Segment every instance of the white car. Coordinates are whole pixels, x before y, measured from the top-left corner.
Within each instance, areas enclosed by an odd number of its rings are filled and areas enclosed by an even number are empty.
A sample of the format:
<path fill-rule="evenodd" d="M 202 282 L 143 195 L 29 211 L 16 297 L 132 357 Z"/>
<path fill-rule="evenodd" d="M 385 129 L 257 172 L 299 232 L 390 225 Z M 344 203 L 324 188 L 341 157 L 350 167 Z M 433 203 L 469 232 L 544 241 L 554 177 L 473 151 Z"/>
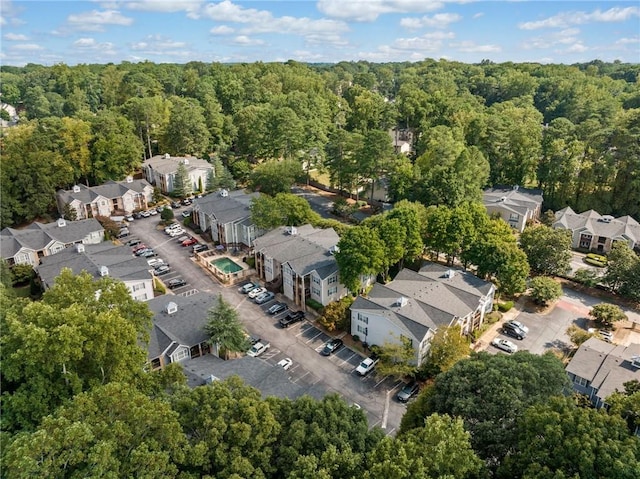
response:
<path fill-rule="evenodd" d="M 510 323 L 516 326 L 526 333 L 530 332 L 529 331 L 529 328 L 522 323 L 518 321 L 514 320 L 511 320 Z"/>
<path fill-rule="evenodd" d="M 286 370 L 290 369 L 293 363 L 291 358 L 286 358 L 279 361 L 277 365 L 281 367 L 286 371 Z"/>
<path fill-rule="evenodd" d="M 149 266 L 155 268 L 159 266 L 164 264 L 164 262 L 162 259 L 158 258 L 152 258 L 147 261 Z"/>
<path fill-rule="evenodd" d="M 509 353 L 513 353 L 517 352 L 518 348 L 514 343 L 508 340 L 500 338 L 496 338 L 490 343 L 495 347 L 499 349 Z"/>
<path fill-rule="evenodd" d="M 266 288 L 262 287 L 260 287 L 252 290 L 248 293 L 248 297 L 252 299 L 254 299 L 261 295 L 262 294 L 267 292 Z"/>
<path fill-rule="evenodd" d="M 183 234 L 187 232 L 184 229 L 180 228 L 175 228 L 177 229 L 173 229 L 169 234 L 170 237 L 175 237 L 183 235 Z"/>

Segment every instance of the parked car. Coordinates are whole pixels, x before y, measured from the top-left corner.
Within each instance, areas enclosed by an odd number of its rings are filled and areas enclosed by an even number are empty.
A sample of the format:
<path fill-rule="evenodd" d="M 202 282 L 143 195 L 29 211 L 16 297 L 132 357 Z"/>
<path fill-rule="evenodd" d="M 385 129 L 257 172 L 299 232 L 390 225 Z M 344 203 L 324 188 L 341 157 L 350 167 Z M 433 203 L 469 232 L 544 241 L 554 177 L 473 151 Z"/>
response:
<path fill-rule="evenodd" d="M 289 313 L 285 318 L 280 318 L 279 323 L 282 328 L 286 328 L 295 323 L 301 321 L 305 318 L 305 313 L 302 311 L 297 311 Z"/>
<path fill-rule="evenodd" d="M 499 349 L 509 353 L 513 353 L 517 352 L 518 348 L 513 342 L 505 339 L 500 338 L 496 338 L 490 343 L 495 347 Z"/>
<path fill-rule="evenodd" d="M 175 209 L 181 208 L 182 206 L 180 202 L 176 201 L 172 201 L 171 203 L 171 207 Z"/>
<path fill-rule="evenodd" d="M 183 235 L 179 237 L 178 237 L 176 241 L 180 244 L 185 241 L 191 238 L 187 235 Z"/>
<path fill-rule="evenodd" d="M 519 328 L 527 334 L 529 332 L 529 328 L 522 323 L 518 321 L 514 320 L 510 320 L 509 323 Z"/>
<path fill-rule="evenodd" d="M 396 397 L 397 397 L 398 401 L 406 403 L 415 395 L 419 392 L 419 385 L 416 381 L 412 381 L 404 386 L 398 393 Z"/>
<path fill-rule="evenodd" d="M 135 255 L 138 251 L 145 249 L 147 249 L 147 246 L 139 241 L 138 241 L 132 251 Z"/>
<path fill-rule="evenodd" d="M 173 237 L 173 238 L 184 235 L 186 232 L 183 228 L 177 228 L 175 229 L 174 229 L 169 232 L 169 236 Z"/>
<path fill-rule="evenodd" d="M 255 298 L 255 303 L 258 304 L 263 304 L 268 302 L 274 299 L 275 295 L 273 292 L 266 292 L 261 294 Z"/>
<path fill-rule="evenodd" d="M 160 276 L 168 273 L 172 270 L 171 269 L 169 265 L 164 265 L 164 264 L 154 268 L 154 274 L 158 276 Z"/>
<path fill-rule="evenodd" d="M 159 258 L 152 258 L 147 261 L 148 265 L 154 268 L 158 267 L 161 265 L 165 264 L 163 259 Z"/>
<path fill-rule="evenodd" d="M 251 282 L 244 285 L 239 288 L 239 292 L 243 294 L 246 294 L 255 289 L 260 287 L 260 283 Z"/>
<path fill-rule="evenodd" d="M 152 214 L 148 211 L 144 211 L 140 212 L 141 217 L 146 218 L 150 217 L 151 215 Z"/>
<path fill-rule="evenodd" d="M 150 209 L 152 210 L 148 210 L 148 213 L 152 216 L 154 216 L 158 214 L 158 213 L 157 209 Z"/>
<path fill-rule="evenodd" d="M 185 247 L 191 246 L 197 244 L 198 242 L 196 238 L 191 237 L 181 243 L 182 246 Z"/>
<path fill-rule="evenodd" d="M 145 258 L 156 257 L 157 255 L 157 253 L 152 249 L 147 249 L 139 256 Z"/>
<path fill-rule="evenodd" d="M 526 332 L 510 322 L 505 322 L 502 327 L 504 334 L 515 338 L 521 340 L 526 337 Z"/>
<path fill-rule="evenodd" d="M 282 302 L 277 302 L 267 309 L 267 313 L 271 315 L 274 315 L 286 310 L 288 307 L 286 303 Z"/>
<path fill-rule="evenodd" d="M 172 278 L 174 279 L 170 279 L 167 283 L 167 287 L 168 285 L 169 289 L 174 289 L 183 286 L 187 284 L 185 280 L 181 278 Z"/>
<path fill-rule="evenodd" d="M 258 297 L 260 295 L 267 292 L 266 288 L 262 287 L 259 287 L 252 290 L 248 293 L 248 297 L 252 299 L 254 299 Z"/>
<path fill-rule="evenodd" d="M 362 376 L 365 376 L 375 369 L 376 366 L 380 359 L 374 355 L 364 359 L 356 369 L 357 373 Z"/>
<path fill-rule="evenodd" d="M 141 219 L 143 218 L 143 214 L 142 216 L 141 212 L 137 212 L 133 213 L 134 220 L 135 219 Z"/>
<path fill-rule="evenodd" d="M 181 214 L 183 218 L 186 218 L 191 216 L 192 210 L 186 210 L 181 213 Z"/>
<path fill-rule="evenodd" d="M 205 244 L 195 244 L 193 247 L 193 252 L 195 253 L 208 250 L 209 248 L 209 246 Z"/>
<path fill-rule="evenodd" d="M 285 371 L 291 368 L 293 362 L 291 358 L 285 358 L 283 359 L 276 364 L 281 367 L 285 370 Z"/>
<path fill-rule="evenodd" d="M 182 204 L 185 206 L 187 206 L 191 205 L 191 200 L 187 198 L 187 199 L 182 200 Z"/>
<path fill-rule="evenodd" d="M 329 356 L 337 351 L 342 348 L 344 344 L 342 340 L 338 338 L 334 338 L 327 342 L 321 352 L 322 356 Z"/>
<path fill-rule="evenodd" d="M 124 227 L 126 228 L 121 228 L 117 236 L 118 239 L 123 238 L 129 236 L 130 232 L 128 228 Z"/>
<path fill-rule="evenodd" d="M 141 244 L 141 240 L 139 239 L 133 239 L 128 242 L 127 243 L 128 246 L 136 246 Z"/>
<path fill-rule="evenodd" d="M 181 228 L 181 226 L 179 223 L 175 222 L 176 223 L 173 223 L 164 228 L 165 233 L 170 234 L 171 232 L 172 231 Z"/>
<path fill-rule="evenodd" d="M 134 216 L 130 214 L 124 217 L 125 221 L 129 222 L 133 222 L 134 220 Z"/>

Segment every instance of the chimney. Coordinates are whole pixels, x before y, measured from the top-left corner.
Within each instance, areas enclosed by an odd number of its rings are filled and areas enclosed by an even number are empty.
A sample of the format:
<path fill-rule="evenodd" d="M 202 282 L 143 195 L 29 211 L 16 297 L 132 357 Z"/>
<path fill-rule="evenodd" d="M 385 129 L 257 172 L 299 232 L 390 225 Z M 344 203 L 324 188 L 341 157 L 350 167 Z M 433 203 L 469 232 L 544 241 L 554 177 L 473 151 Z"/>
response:
<path fill-rule="evenodd" d="M 57 221 L 57 226 L 60 227 L 65 227 L 66 225 L 66 220 L 63 218 L 59 218 Z"/>
<path fill-rule="evenodd" d="M 126 183 L 132 183 L 133 181 L 133 177 L 131 175 L 127 175 L 126 178 Z"/>
<path fill-rule="evenodd" d="M 165 159 L 169 159 L 170 158 L 170 154 L 169 153 L 165 153 L 164 157 Z"/>
<path fill-rule="evenodd" d="M 81 243 L 77 243 L 79 244 L 76 244 L 76 251 L 79 253 L 84 253 L 85 251 L 85 245 Z"/>
<path fill-rule="evenodd" d="M 185 166 L 188 165 L 189 165 L 189 160 L 188 158 L 184 158 L 183 163 Z"/>
<path fill-rule="evenodd" d="M 166 306 L 165 311 L 166 309 L 167 314 L 171 315 L 172 314 L 176 313 L 178 311 L 178 307 L 176 303 L 174 302 L 169 302 Z"/>
<path fill-rule="evenodd" d="M 408 298 L 401 296 L 396 301 L 396 305 L 400 308 L 405 307 L 408 302 Z"/>
<path fill-rule="evenodd" d="M 76 185 L 73 186 L 72 191 L 75 193 L 79 193 L 81 190 L 80 186 L 76 184 Z"/>
<path fill-rule="evenodd" d="M 109 275 L 109 271 L 107 266 L 106 266 L 103 265 L 99 267 L 99 273 L 101 277 L 104 277 Z"/>

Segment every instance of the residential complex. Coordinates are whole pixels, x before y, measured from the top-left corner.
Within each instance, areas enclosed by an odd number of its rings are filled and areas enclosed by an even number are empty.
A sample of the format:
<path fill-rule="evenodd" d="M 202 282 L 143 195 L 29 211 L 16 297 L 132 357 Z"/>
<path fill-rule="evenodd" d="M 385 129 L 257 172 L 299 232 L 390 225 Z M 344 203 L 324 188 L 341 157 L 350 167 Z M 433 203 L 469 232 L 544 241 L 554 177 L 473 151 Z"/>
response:
<path fill-rule="evenodd" d="M 514 229 L 519 232 L 523 232 L 528 222 L 539 219 L 541 212 L 543 200 L 543 194 L 541 190 L 523 188 L 518 186 L 508 187 L 497 187 L 483 191 L 483 203 L 486 208 L 489 215 L 497 214 Z"/>
<path fill-rule="evenodd" d="M 173 157 L 168 154 L 163 155 L 157 155 L 144 161 L 142 167 L 146 180 L 151 184 L 159 188 L 162 192 L 166 194 L 170 193 L 174 190 L 176 173 L 180 164 L 184 165 L 188 174 L 190 190 L 194 192 L 200 191 L 201 193 L 206 188 L 207 178 L 211 173 L 215 174 L 214 166 L 206 160 L 193 157 Z"/>

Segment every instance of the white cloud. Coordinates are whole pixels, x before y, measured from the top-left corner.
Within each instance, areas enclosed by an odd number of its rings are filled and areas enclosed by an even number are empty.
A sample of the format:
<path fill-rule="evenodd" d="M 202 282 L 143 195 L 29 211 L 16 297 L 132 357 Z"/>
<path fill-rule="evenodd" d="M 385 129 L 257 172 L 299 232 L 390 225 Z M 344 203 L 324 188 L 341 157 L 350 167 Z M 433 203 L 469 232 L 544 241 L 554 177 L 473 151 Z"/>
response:
<path fill-rule="evenodd" d="M 442 47 L 443 40 L 456 38 L 454 32 L 431 32 L 433 33 L 428 33 L 419 37 L 407 38 L 398 38 L 390 46 L 392 49 L 405 51 L 409 50 L 419 52 L 432 52 L 436 51 Z"/>
<path fill-rule="evenodd" d="M 107 10 L 103 11 L 93 10 L 94 11 L 77 14 L 69 15 L 67 19 L 68 23 L 74 28 L 78 30 L 89 31 L 104 31 L 104 25 L 113 25 L 128 26 L 133 23 L 133 18 L 123 16 L 118 10 Z"/>
<path fill-rule="evenodd" d="M 616 41 L 615 44 L 621 45 L 632 44 L 636 44 L 640 43 L 640 37 L 627 38 L 625 37 L 626 38 L 621 38 Z"/>
<path fill-rule="evenodd" d="M 459 15 L 454 13 L 441 13 L 430 16 L 424 16 L 421 18 L 404 18 L 400 20 L 400 25 L 410 29 L 417 29 L 426 27 L 435 28 L 447 28 L 449 24 L 459 21 L 463 18 Z"/>
<path fill-rule="evenodd" d="M 270 21 L 273 17 L 270 11 L 243 7 L 235 4 L 229 0 L 223 0 L 222 2 L 214 3 L 210 3 L 205 6 L 202 11 L 202 15 L 213 20 L 236 23 L 256 23 Z"/>
<path fill-rule="evenodd" d="M 521 44 L 522 48 L 527 49 L 546 49 L 561 44 L 571 44 L 578 41 L 577 35 L 581 32 L 576 28 L 569 28 L 558 32 L 552 32 L 539 37 L 535 37 L 527 40 Z"/>
<path fill-rule="evenodd" d="M 37 44 L 18 44 L 13 46 L 12 45 L 12 50 L 29 51 L 38 51 L 43 50 L 45 49 L 41 46 Z"/>
<path fill-rule="evenodd" d="M 450 47 L 455 49 L 460 52 L 469 53 L 492 53 L 499 52 L 502 50 L 500 46 L 496 45 L 477 45 L 471 41 L 461 41 L 463 42 L 451 43 L 449 45 Z"/>
<path fill-rule="evenodd" d="M 317 5 L 318 10 L 330 17 L 361 22 L 370 22 L 376 20 L 381 14 L 398 13 L 422 13 L 439 9 L 443 7 L 446 0 L 367 0 L 363 1 L 345 0 L 318 0 Z"/>
<path fill-rule="evenodd" d="M 251 38 L 251 37 L 244 35 L 240 35 L 234 38 L 234 44 L 242 46 L 248 46 L 263 45 L 264 41 L 260 39 Z"/>
<path fill-rule="evenodd" d="M 173 13 L 183 11 L 190 13 L 197 12 L 204 3 L 204 0 L 139 0 L 135 1 L 131 1 L 121 2 L 120 6 L 131 10 L 155 12 Z"/>
<path fill-rule="evenodd" d="M 84 53 L 91 52 L 100 52 L 100 55 L 113 55 L 116 53 L 114 44 L 110 42 L 98 42 L 93 38 L 80 38 L 73 42 L 72 46 L 78 52 Z"/>
<path fill-rule="evenodd" d="M 568 53 L 582 53 L 588 50 L 588 47 L 587 47 L 580 42 L 577 42 L 565 50 L 564 51 Z"/>
<path fill-rule="evenodd" d="M 7 22 L 4 17 L 5 16 L 0 16 L 0 25 L 4 26 L 5 24 L 6 26 Z"/>
<path fill-rule="evenodd" d="M 235 29 L 230 27 L 226 25 L 221 25 L 216 27 L 215 27 L 210 30 L 210 33 L 214 35 L 227 35 L 231 34 L 235 32 Z"/>
<path fill-rule="evenodd" d="M 542 20 L 523 23 L 519 24 L 519 28 L 525 30 L 531 30 L 543 28 L 565 28 L 571 25 L 578 25 L 595 22 L 619 22 L 628 20 L 634 17 L 640 17 L 640 7 L 633 7 L 624 8 L 616 7 L 603 11 L 598 9 L 590 13 L 581 11 L 573 12 L 563 12 L 551 17 Z"/>
<path fill-rule="evenodd" d="M 4 39 L 8 41 L 28 41 L 28 36 L 21 34 L 7 33 L 4 35 Z"/>
<path fill-rule="evenodd" d="M 474 14 L 472 18 L 475 19 L 479 18 L 484 16 L 484 12 L 479 12 L 475 14 Z"/>
<path fill-rule="evenodd" d="M 149 35 L 144 41 L 132 43 L 128 46 L 135 51 L 146 51 L 144 52 L 154 51 L 154 52 L 187 48 L 187 42 L 176 42 L 160 35 Z"/>

